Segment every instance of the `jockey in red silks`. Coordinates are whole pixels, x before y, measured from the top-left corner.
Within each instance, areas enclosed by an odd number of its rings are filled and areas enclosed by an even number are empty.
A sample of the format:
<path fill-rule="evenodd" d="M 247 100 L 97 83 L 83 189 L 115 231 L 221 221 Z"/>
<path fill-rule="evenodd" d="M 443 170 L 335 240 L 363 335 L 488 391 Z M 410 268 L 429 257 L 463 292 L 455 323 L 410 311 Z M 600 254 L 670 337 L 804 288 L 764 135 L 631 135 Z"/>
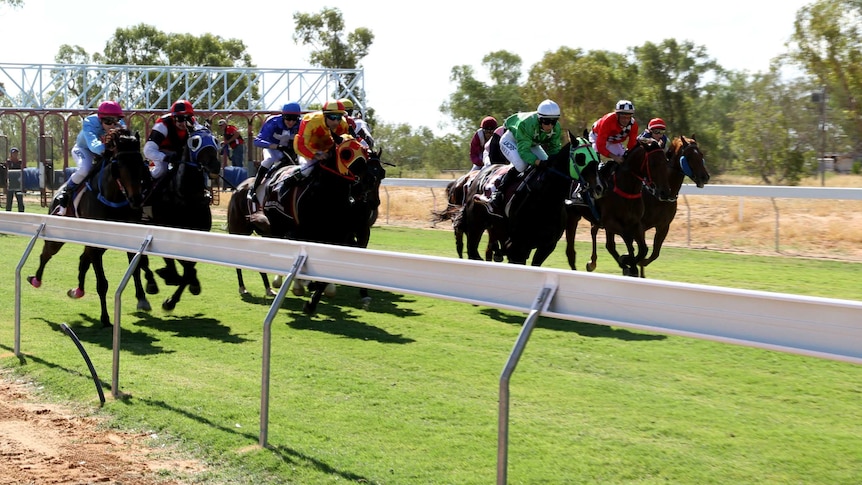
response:
<path fill-rule="evenodd" d="M 589 139 L 598 154 L 617 163 L 622 163 L 625 152 L 634 147 L 637 143 L 638 124 L 634 117 L 634 107 L 632 102 L 628 100 L 619 100 L 616 105 L 615 110 L 605 115 L 594 123 L 589 134 Z M 605 173 L 612 168 L 610 164 L 604 163 L 598 167 L 596 180 L 595 197 L 599 198 L 604 195 L 604 188 L 600 174 Z"/>

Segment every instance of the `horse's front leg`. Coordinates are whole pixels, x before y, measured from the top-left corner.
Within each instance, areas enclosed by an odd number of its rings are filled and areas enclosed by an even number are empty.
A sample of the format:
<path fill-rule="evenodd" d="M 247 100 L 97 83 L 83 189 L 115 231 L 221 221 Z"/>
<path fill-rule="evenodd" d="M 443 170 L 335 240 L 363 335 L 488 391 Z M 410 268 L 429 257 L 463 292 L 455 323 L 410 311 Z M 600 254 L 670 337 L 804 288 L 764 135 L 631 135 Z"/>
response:
<path fill-rule="evenodd" d="M 111 327 L 112 323 L 109 316 L 107 308 L 107 302 L 108 282 L 104 272 L 103 257 L 106 250 L 102 248 L 87 248 L 84 252 L 91 252 L 89 259 L 93 267 L 96 280 L 97 293 L 100 299 L 100 318 L 102 327 Z"/>
<path fill-rule="evenodd" d="M 64 244 L 63 242 L 49 241 L 45 240 L 43 244 L 43 248 L 40 257 L 40 263 L 35 275 L 28 276 L 27 281 L 35 288 L 39 288 L 41 285 L 44 271 L 47 264 L 54 255 L 61 249 Z"/>
<path fill-rule="evenodd" d="M 141 266 L 140 261 L 132 273 L 135 290 L 135 294 L 137 302 L 137 310 L 146 311 L 151 311 L 151 306 L 146 297 L 141 278 Z M 134 253 L 127 253 L 128 262 L 131 263 L 135 255 Z"/>
<path fill-rule="evenodd" d="M 586 268 L 589 273 L 595 270 L 597 261 L 597 235 L 600 228 L 599 224 L 591 224 L 590 233 L 591 233 L 592 251 L 590 261 L 587 265 Z"/>
<path fill-rule="evenodd" d="M 615 238 L 616 234 L 612 229 L 605 227 L 606 238 L 606 242 L 605 247 L 608 252 L 614 259 L 620 267 L 621 269 L 625 270 L 625 266 L 624 266 L 619 253 L 616 248 Z"/>
<path fill-rule="evenodd" d="M 655 228 L 654 243 L 651 254 L 647 257 L 639 261 L 640 271 L 640 277 L 645 278 L 644 268 L 659 257 L 663 243 L 669 232 L 670 224 L 661 226 Z"/>
<path fill-rule="evenodd" d="M 570 269 L 576 270 L 576 249 L 575 247 L 576 233 L 580 217 L 574 210 L 569 210 L 567 213 L 567 219 L 565 229 L 566 243 L 565 252 Z"/>
<path fill-rule="evenodd" d="M 92 247 L 86 246 L 82 252 L 79 259 L 77 283 L 77 287 L 67 291 L 67 296 L 74 299 L 82 298 L 85 294 L 85 283 L 86 275 L 92 263 L 92 259 L 95 254 Z"/>

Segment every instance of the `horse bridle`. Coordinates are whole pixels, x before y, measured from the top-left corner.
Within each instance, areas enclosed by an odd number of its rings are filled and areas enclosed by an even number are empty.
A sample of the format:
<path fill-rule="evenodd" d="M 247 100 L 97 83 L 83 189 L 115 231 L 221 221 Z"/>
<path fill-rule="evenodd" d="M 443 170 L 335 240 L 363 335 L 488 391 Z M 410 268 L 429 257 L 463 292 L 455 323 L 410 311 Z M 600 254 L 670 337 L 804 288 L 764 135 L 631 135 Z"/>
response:
<path fill-rule="evenodd" d="M 640 164 L 640 172 L 638 173 L 632 171 L 632 175 L 641 181 L 642 187 L 646 189 L 651 195 L 656 196 L 656 188 L 653 182 L 650 168 L 649 159 L 650 155 L 656 151 L 663 151 L 662 147 L 657 144 L 652 144 L 648 147 L 641 145 L 644 150 L 644 154 Z M 614 193 L 628 199 L 636 199 L 642 197 L 642 189 L 634 193 L 628 193 L 621 190 L 616 182 L 617 172 L 614 172 Z"/>

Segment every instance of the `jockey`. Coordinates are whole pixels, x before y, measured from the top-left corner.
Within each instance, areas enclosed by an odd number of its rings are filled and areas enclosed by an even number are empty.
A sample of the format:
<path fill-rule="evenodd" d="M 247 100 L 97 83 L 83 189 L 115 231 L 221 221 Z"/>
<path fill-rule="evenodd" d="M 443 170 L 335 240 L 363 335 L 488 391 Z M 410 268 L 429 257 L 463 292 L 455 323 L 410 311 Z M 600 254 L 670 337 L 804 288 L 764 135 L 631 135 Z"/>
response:
<path fill-rule="evenodd" d="M 124 114 L 120 104 L 114 101 L 103 101 L 99 106 L 96 114 L 87 116 L 82 123 L 82 128 L 77 137 L 76 142 L 71 151 L 71 155 L 77 164 L 77 169 L 72 175 L 57 198 L 60 209 L 59 213 L 64 214 L 79 185 L 86 179 L 91 169 L 93 161 L 96 156 L 101 157 L 105 150 L 104 140 L 107 132 L 117 126 L 126 128 L 123 120 Z"/>
<path fill-rule="evenodd" d="M 561 135 L 562 131 L 558 122 L 561 114 L 559 106 L 554 101 L 547 99 L 539 104 L 535 112 L 524 112 L 516 113 L 508 117 L 504 123 L 507 130 L 502 136 L 500 142 L 500 149 L 503 155 L 513 166 L 507 172 L 497 189 L 492 188 L 493 195 L 489 198 L 480 193 L 473 197 L 476 202 L 487 204 L 493 214 L 502 215 L 504 196 L 507 187 L 514 181 L 530 166 L 539 167 L 549 156 L 557 153 L 562 149 Z"/>
<path fill-rule="evenodd" d="M 250 200 L 256 198 L 256 191 L 264 178 L 272 168 L 275 163 L 282 160 L 285 156 L 284 151 L 288 152 L 288 163 L 294 164 L 295 160 L 289 159 L 289 154 L 295 155 L 293 147 L 294 138 L 299 131 L 300 122 L 303 112 L 299 103 L 291 102 L 283 105 L 281 114 L 268 117 L 263 124 L 260 131 L 253 141 L 254 146 L 262 148 L 265 158 L 261 162 L 257 172 L 253 186 L 246 197 Z"/>
<path fill-rule="evenodd" d="M 660 118 L 654 118 L 649 121 L 647 129 L 637 138 L 642 139 L 651 139 L 657 141 L 666 152 L 668 148 L 667 146 L 668 138 L 665 133 L 666 131 L 666 123 Z"/>
<path fill-rule="evenodd" d="M 597 153 L 603 157 L 611 159 L 616 163 L 622 163 L 624 153 L 629 149 L 633 148 L 637 143 L 637 139 L 635 135 L 638 131 L 638 125 L 633 115 L 635 110 L 632 102 L 628 100 L 619 100 L 616 105 L 614 111 L 607 114 L 595 122 L 589 135 L 589 139 Z M 603 195 L 604 188 L 599 174 L 611 169 L 611 164 L 604 163 L 599 165 L 596 178 L 596 199 Z"/>
<path fill-rule="evenodd" d="M 470 159 L 472 164 L 471 171 L 481 169 L 484 165 L 484 161 L 483 157 L 486 143 L 489 141 L 494 131 L 498 126 L 497 120 L 491 116 L 487 116 L 481 120 L 480 128 L 478 128 L 471 139 L 470 150 Z"/>
<path fill-rule="evenodd" d="M 354 116 L 354 103 L 348 98 L 342 98 L 338 100 L 344 105 L 346 114 L 345 118 L 348 124 L 349 130 L 349 134 L 358 140 L 366 150 L 373 148 L 374 141 L 371 135 L 369 126 L 362 118 L 362 113 L 357 111 Z"/>
<path fill-rule="evenodd" d="M 200 127 L 196 123 L 192 104 L 186 100 L 177 100 L 171 107 L 169 113 L 159 117 L 149 134 L 143 149 L 144 157 L 154 163 L 151 174 L 155 182 L 161 180 L 168 171 L 168 164 L 179 160 L 182 155 L 183 151 L 191 132 Z"/>
<path fill-rule="evenodd" d="M 291 177 L 285 180 L 285 187 L 289 187 L 297 184 L 311 173 L 319 161 L 328 158 L 332 149 L 341 142 L 344 136 L 349 134 L 349 126 L 345 118 L 346 111 L 343 102 L 336 100 L 328 100 L 323 106 L 321 110 L 304 115 L 300 123 L 299 131 L 294 140 L 294 148 L 300 160 L 300 169 L 293 173 Z"/>

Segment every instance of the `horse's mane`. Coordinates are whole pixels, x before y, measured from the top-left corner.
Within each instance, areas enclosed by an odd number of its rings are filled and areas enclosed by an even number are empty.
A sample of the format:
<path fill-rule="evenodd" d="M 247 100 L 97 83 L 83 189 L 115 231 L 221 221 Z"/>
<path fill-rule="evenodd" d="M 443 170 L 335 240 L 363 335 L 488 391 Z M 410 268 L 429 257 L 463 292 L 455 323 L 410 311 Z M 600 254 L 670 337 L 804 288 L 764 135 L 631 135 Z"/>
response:
<path fill-rule="evenodd" d="M 116 127 L 108 131 L 105 138 L 105 155 L 115 155 L 121 151 L 131 149 L 136 150 L 140 150 L 140 141 L 138 137 L 132 134 L 128 128 Z"/>

